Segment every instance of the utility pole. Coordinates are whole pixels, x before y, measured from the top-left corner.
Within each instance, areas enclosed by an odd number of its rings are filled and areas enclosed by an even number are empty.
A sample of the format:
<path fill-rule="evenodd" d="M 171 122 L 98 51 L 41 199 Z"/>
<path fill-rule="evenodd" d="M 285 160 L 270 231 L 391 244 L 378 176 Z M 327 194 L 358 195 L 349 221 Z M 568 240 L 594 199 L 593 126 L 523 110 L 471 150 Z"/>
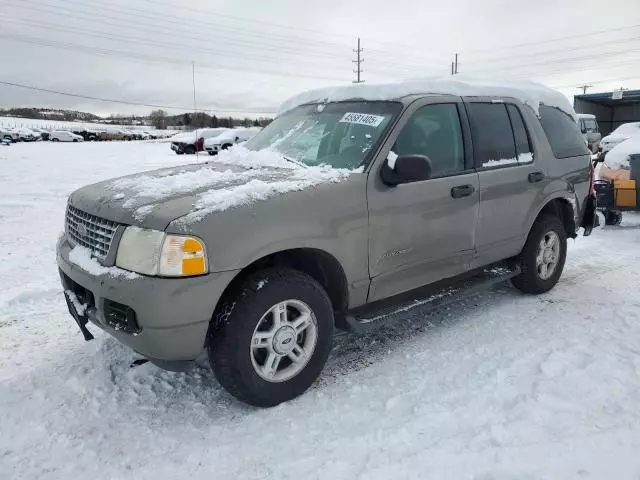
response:
<path fill-rule="evenodd" d="M 361 79 L 361 75 L 363 71 L 361 67 L 362 63 L 364 62 L 364 58 L 360 57 L 363 50 L 361 47 L 361 41 L 359 36 L 357 39 L 357 49 L 353 50 L 354 53 L 356 53 L 356 60 L 352 60 L 353 63 L 356 64 L 356 69 L 352 71 L 356 74 L 356 80 L 353 81 L 353 83 L 362 83 L 365 81 Z"/>
<path fill-rule="evenodd" d="M 451 75 L 453 76 L 455 73 L 455 66 L 454 62 L 451 62 Z"/>
<path fill-rule="evenodd" d="M 454 74 L 458 74 L 458 53 L 455 53 L 454 70 Z"/>
<path fill-rule="evenodd" d="M 593 86 L 594 85 L 584 84 L 586 85 L 581 85 L 576 88 L 581 89 L 582 89 L 584 95 L 585 94 L 586 94 L 588 88 L 592 88 Z"/>

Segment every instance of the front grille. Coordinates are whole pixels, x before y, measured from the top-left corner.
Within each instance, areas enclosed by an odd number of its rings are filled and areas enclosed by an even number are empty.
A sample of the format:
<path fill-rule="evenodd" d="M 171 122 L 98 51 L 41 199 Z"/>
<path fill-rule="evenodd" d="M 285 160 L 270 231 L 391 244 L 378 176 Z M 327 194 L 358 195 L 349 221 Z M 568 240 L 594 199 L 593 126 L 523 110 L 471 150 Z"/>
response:
<path fill-rule="evenodd" d="M 95 216 L 82 211 L 68 204 L 66 219 L 66 229 L 69 236 L 74 243 L 87 248 L 99 259 L 104 260 L 108 253 L 116 230 L 119 225 L 118 223 Z"/>

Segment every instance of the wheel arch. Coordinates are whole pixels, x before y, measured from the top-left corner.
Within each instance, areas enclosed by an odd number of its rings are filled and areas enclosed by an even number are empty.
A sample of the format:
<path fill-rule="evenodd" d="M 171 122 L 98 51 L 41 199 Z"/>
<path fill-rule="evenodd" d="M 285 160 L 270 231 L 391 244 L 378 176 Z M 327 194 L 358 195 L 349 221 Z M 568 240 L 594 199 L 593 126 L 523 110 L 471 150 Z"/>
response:
<path fill-rule="evenodd" d="M 293 248 L 275 252 L 265 255 L 251 263 L 238 272 L 224 290 L 213 313 L 213 319 L 220 309 L 224 307 L 227 299 L 236 294 L 247 277 L 261 270 L 276 267 L 287 267 L 307 274 L 316 280 L 325 290 L 330 298 L 333 309 L 337 312 L 342 312 L 347 309 L 348 301 L 348 286 L 345 272 L 340 262 L 331 254 L 321 249 L 304 247 L 302 248 Z"/>
<path fill-rule="evenodd" d="M 564 226 L 568 238 L 577 238 L 576 230 L 577 228 L 576 223 L 575 204 L 565 197 L 556 197 L 547 201 L 539 210 L 533 219 L 530 223 L 528 232 L 530 231 L 535 221 L 544 215 L 552 215 L 558 217 Z"/>

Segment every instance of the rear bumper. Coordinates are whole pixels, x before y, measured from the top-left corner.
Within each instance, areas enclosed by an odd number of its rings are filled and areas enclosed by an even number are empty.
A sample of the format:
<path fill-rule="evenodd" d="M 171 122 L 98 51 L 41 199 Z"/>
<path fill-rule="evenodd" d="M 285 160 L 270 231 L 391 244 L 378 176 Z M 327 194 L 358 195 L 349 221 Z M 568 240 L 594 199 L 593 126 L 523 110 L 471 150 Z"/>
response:
<path fill-rule="evenodd" d="M 235 275 L 236 271 L 215 273 L 197 277 L 178 279 L 161 278 L 138 275 L 133 278 L 107 273 L 96 276 L 88 273 L 70 261 L 68 257 L 72 247 L 64 235 L 57 245 L 57 260 L 64 291 L 90 292 L 91 300 L 86 302 L 86 312 L 81 312 L 79 324 L 87 321 L 105 331 L 140 354 L 159 364 L 171 362 L 194 361 L 203 350 L 210 320 L 219 299 L 226 287 Z M 108 315 L 110 302 L 128 307 L 133 311 L 137 330 L 124 328 Z M 74 304 L 68 301 L 73 315 Z"/>

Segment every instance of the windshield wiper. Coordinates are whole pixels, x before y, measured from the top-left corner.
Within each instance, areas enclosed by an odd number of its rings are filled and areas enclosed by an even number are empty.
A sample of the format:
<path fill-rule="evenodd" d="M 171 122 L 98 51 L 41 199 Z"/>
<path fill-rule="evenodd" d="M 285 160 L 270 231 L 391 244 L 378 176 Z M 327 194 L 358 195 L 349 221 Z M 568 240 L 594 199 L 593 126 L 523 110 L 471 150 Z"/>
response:
<path fill-rule="evenodd" d="M 284 155 L 281 155 L 285 160 L 295 164 L 302 167 L 307 168 L 308 168 L 308 165 L 300 161 L 293 158 L 288 157 Z"/>

